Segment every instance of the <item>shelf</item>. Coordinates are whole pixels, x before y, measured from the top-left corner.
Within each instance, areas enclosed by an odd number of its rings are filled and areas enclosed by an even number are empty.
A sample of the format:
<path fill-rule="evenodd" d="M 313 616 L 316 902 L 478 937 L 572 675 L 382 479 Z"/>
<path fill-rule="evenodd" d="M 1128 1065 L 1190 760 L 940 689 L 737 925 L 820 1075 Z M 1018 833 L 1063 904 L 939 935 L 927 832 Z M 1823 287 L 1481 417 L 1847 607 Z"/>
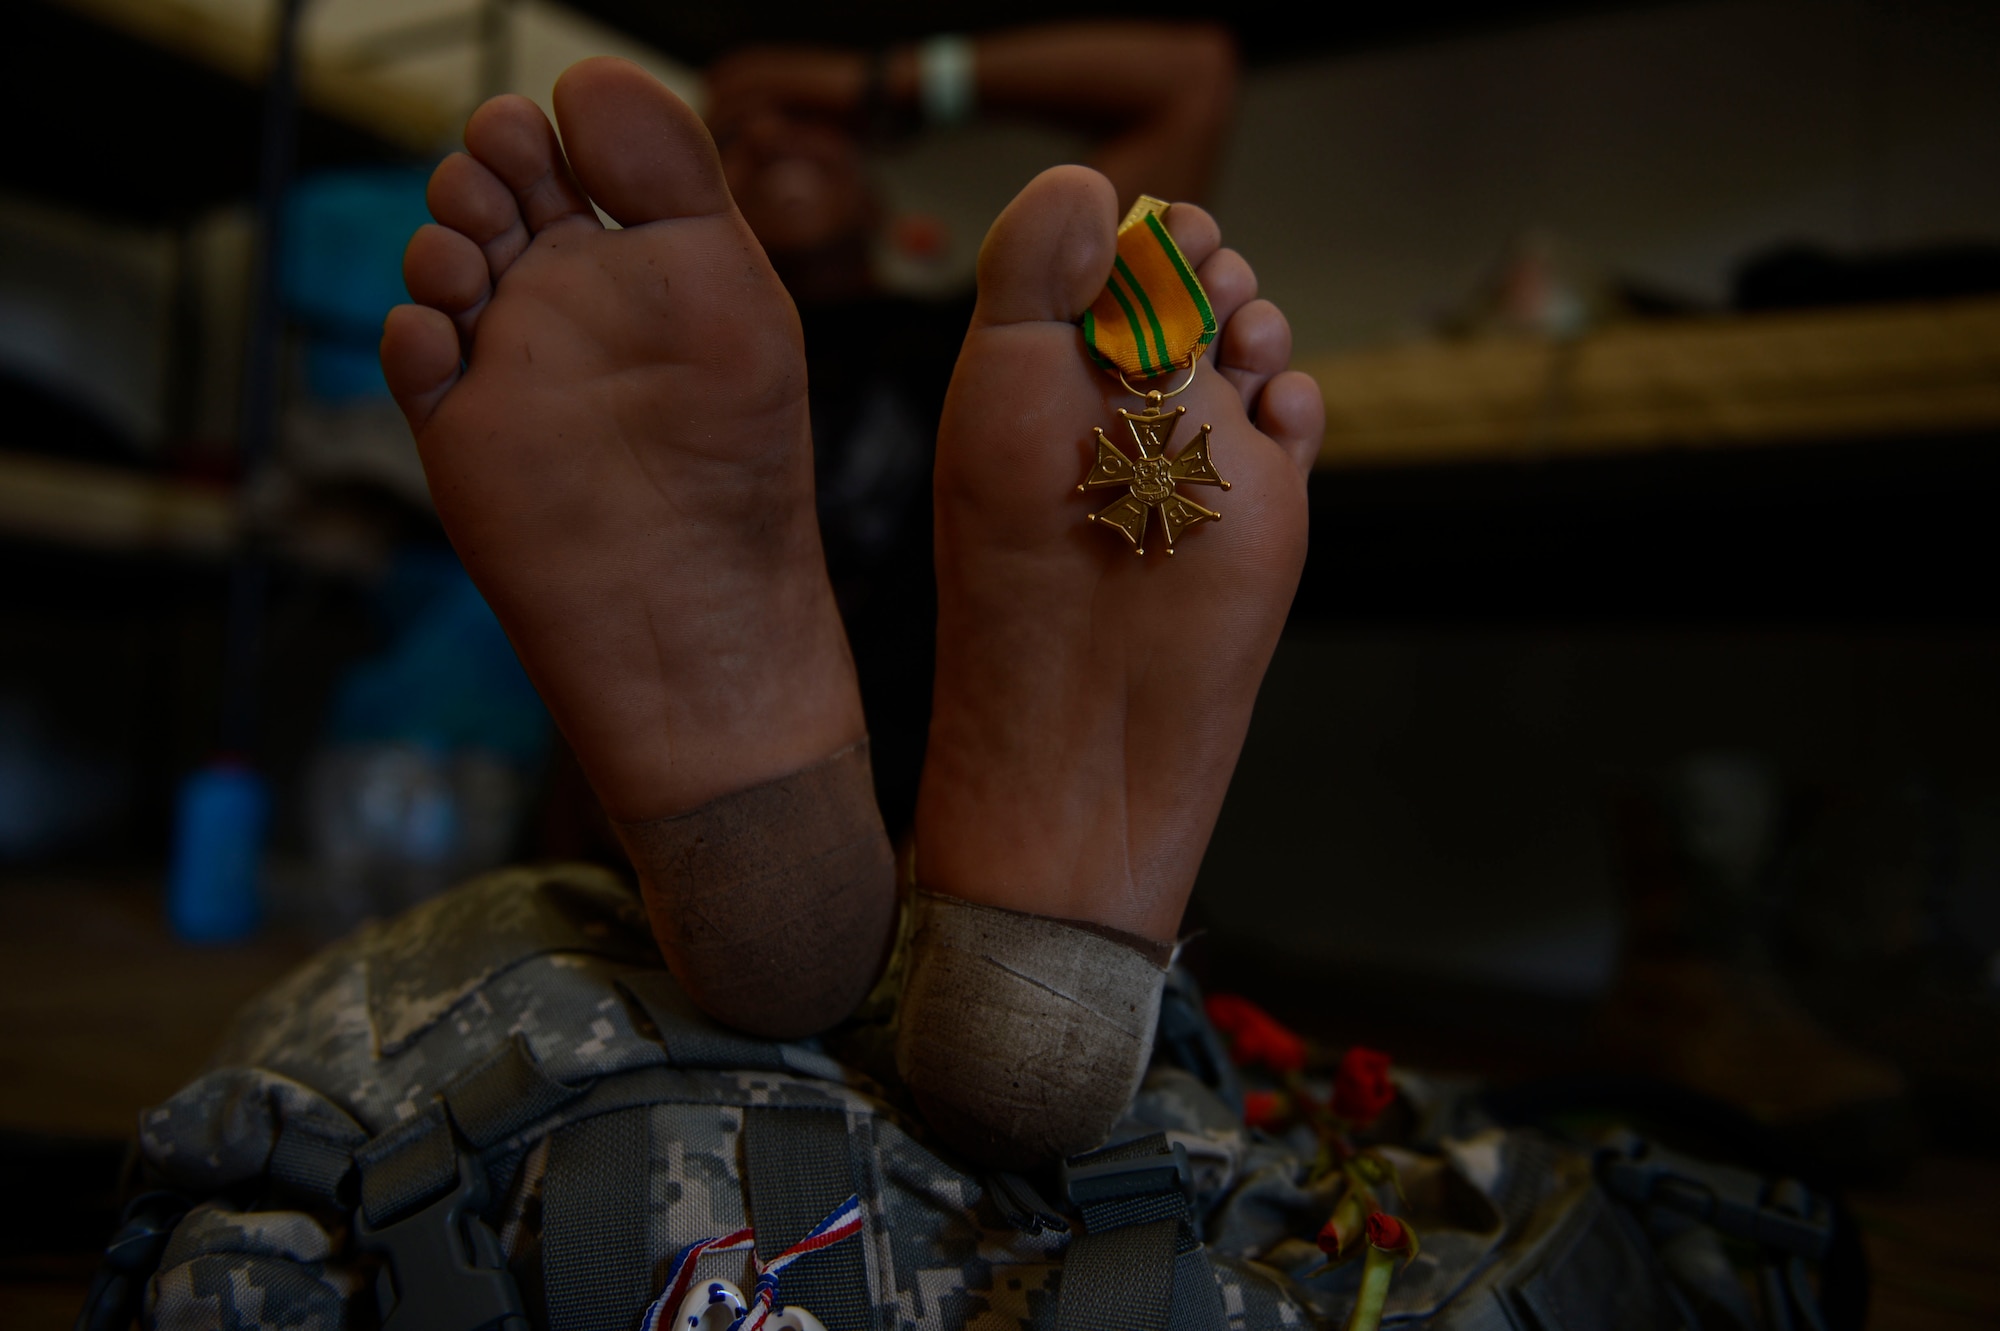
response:
<path fill-rule="evenodd" d="M 1615 326 L 1566 343 L 1523 338 L 1423 344 L 1301 362 L 1318 379 L 1327 404 L 1328 426 L 1318 465 L 1324 469 L 1509 461 L 1923 436 L 1932 437 L 2000 428 L 2000 298 L 1969 298 L 1956 301 Z"/>
<path fill-rule="evenodd" d="M 261 85 L 269 62 L 274 4 L 223 0 L 61 0 L 66 7 L 104 25 L 252 85 Z M 300 98 L 307 108 L 338 118 L 415 154 L 429 153 L 456 135 L 466 110 L 459 102 L 428 93 L 422 81 L 332 55 L 306 50 L 301 61 Z M 469 21 L 465 29 L 468 41 L 474 30 Z"/>
<path fill-rule="evenodd" d="M 236 544 L 238 525 L 237 505 L 228 491 L 162 479 L 117 468 L 0 452 L 0 535 L 110 551 L 154 551 L 209 558 L 224 557 Z"/>

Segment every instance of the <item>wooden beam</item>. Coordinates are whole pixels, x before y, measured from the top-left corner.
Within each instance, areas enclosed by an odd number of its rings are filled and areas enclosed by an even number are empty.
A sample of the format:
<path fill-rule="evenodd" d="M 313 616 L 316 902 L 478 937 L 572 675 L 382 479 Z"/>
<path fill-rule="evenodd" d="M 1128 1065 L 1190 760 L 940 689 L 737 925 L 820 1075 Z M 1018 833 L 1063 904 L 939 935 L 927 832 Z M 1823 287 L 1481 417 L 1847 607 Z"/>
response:
<path fill-rule="evenodd" d="M 204 557 L 223 557 L 235 544 L 240 524 L 233 495 L 218 489 L 165 480 L 110 467 L 63 461 L 19 453 L 0 452 L 0 535 L 108 550 L 164 551 Z"/>
<path fill-rule="evenodd" d="M 1324 468 L 1499 460 L 1895 437 L 2000 429 L 2000 299 L 1988 297 L 1929 303 L 1620 325 L 1566 343 L 1522 337 L 1416 345 L 1300 361 L 1318 379 L 1327 404 L 1328 425 L 1318 464 Z"/>

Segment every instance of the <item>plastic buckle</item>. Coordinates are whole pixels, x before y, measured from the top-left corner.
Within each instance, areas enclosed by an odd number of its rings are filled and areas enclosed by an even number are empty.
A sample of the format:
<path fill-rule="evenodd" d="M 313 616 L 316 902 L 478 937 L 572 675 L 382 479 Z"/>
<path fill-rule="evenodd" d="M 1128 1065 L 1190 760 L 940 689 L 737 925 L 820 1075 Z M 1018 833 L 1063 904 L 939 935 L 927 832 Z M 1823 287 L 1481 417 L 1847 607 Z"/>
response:
<path fill-rule="evenodd" d="M 987 1194 L 1006 1221 L 1015 1228 L 1029 1235 L 1037 1235 L 1047 1232 L 1068 1232 L 1071 1225 L 1034 1188 L 1027 1180 L 1016 1174 L 998 1171 L 985 1179 Z"/>
<path fill-rule="evenodd" d="M 1091 1208 L 1126 1199 L 1178 1191 L 1192 1208 L 1195 1196 L 1191 1164 L 1184 1145 L 1174 1141 L 1155 1154 L 1127 1159 L 1095 1160 L 1095 1153 L 1066 1160 L 1059 1170 L 1060 1187 L 1070 1203 L 1087 1214 Z"/>
<path fill-rule="evenodd" d="M 1829 1205 L 1793 1179 L 1770 1181 L 1746 1171 L 1697 1161 L 1663 1149 L 1635 1133 L 1625 1132 L 1611 1137 L 1597 1153 L 1597 1174 L 1609 1192 L 1633 1205 L 1656 1204 L 1704 1222 L 1725 1236 L 1762 1244 L 1814 1260 L 1822 1259 L 1831 1245 L 1833 1224 Z"/>
<path fill-rule="evenodd" d="M 401 1219 L 377 1228 L 369 1223 L 364 1207 L 354 1212 L 355 1238 L 361 1249 L 381 1253 L 387 1258 L 376 1287 L 383 1331 L 529 1331 L 524 1306 L 496 1236 L 479 1214 L 487 1199 L 486 1175 L 477 1158 L 462 1149 L 458 1151 L 458 1185 Z"/>

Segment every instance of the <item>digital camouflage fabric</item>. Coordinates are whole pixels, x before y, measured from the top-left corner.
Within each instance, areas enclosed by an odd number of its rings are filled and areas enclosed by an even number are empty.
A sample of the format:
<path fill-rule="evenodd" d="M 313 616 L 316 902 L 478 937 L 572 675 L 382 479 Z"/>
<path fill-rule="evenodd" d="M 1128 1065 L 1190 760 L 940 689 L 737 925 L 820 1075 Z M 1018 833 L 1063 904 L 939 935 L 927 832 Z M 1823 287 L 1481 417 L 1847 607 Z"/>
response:
<path fill-rule="evenodd" d="M 755 1041 L 709 1024 L 674 986 L 653 945 L 637 893 L 603 869 L 574 865 L 496 872 L 328 949 L 241 1013 L 205 1075 L 141 1119 L 139 1148 L 148 1179 L 196 1203 L 177 1224 L 144 1299 L 143 1324 L 172 1331 L 324 1331 L 375 1326 L 379 1260 L 357 1238 L 398 1211 L 394 1178 L 439 1142 L 450 1179 L 452 1132 L 424 1134 L 448 1115 L 476 1159 L 485 1217 L 534 1327 L 632 1331 L 682 1246 L 757 1222 L 760 1245 L 810 1210 L 789 1243 L 825 1211 L 770 1151 L 812 1147 L 826 1187 L 858 1193 L 867 1219 L 860 1241 L 818 1252 L 785 1275 L 784 1292 L 837 1331 L 1055 1330 L 1069 1231 L 1024 1220 L 1006 1182 L 971 1174 L 934 1148 L 900 1092 L 827 1052 L 885 1048 L 879 1032 L 853 1031 L 822 1044 Z M 1568 1299 L 1568 1326 L 1671 1326 L 1645 1246 L 1594 1189 L 1584 1157 L 1483 1122 L 1452 1086 L 1404 1077 L 1414 1123 L 1394 1152 L 1423 1252 L 1391 1289 L 1388 1322 L 1499 1329 L 1526 1298 Z M 1195 1214 L 1229 1329 L 1341 1326 L 1352 1304 L 1358 1264 L 1307 1280 L 1323 1258 L 1311 1241 L 1332 1203 L 1310 1187 L 1298 1145 L 1249 1132 L 1228 1102 L 1227 1068 L 1184 1052 L 1220 1049 L 1184 973 L 1174 975 L 1155 1061 L 1112 1140 L 1162 1133 L 1185 1149 L 1195 1172 Z M 751 1284 L 748 1253 L 704 1255 L 699 1274 Z M 1608 1272 L 1625 1282 L 1598 1322 L 1586 1291 Z"/>

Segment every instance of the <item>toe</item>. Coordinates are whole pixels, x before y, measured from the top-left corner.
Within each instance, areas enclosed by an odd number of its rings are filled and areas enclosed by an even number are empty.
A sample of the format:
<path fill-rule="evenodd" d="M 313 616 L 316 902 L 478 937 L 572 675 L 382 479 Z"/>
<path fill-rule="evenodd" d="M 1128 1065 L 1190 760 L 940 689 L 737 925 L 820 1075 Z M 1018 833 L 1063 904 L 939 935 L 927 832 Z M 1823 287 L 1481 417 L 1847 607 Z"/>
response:
<path fill-rule="evenodd" d="M 1219 339 L 1216 367 L 1236 385 L 1247 407 L 1254 404 L 1270 379 L 1287 368 L 1292 350 L 1292 337 L 1288 322 L 1278 307 L 1266 300 L 1254 300 L 1243 306 L 1228 320 Z"/>
<path fill-rule="evenodd" d="M 1257 426 L 1289 455 L 1302 474 L 1310 470 L 1319 452 L 1325 425 L 1325 405 L 1316 381 L 1302 371 L 1287 371 L 1272 378 L 1262 392 L 1255 415 Z"/>
<path fill-rule="evenodd" d="M 463 152 L 449 155 L 434 172 L 427 191 L 427 204 L 435 220 L 469 238 L 483 252 L 491 279 L 496 282 L 532 239 L 513 192 L 486 166 Z"/>
<path fill-rule="evenodd" d="M 418 229 L 406 250 L 404 261 L 404 282 L 414 301 L 447 314 L 456 326 L 462 354 L 469 354 L 476 324 L 491 291 L 487 258 L 468 236 L 445 226 L 431 224 Z"/>
<path fill-rule="evenodd" d="M 450 318 L 441 311 L 421 305 L 400 305 L 391 310 L 385 321 L 380 351 L 385 378 L 393 396 L 406 416 L 413 433 L 420 433 L 441 401 L 456 382 L 460 373 L 459 336 Z"/>
<path fill-rule="evenodd" d="M 703 122 L 675 95 L 637 65 L 612 57 L 595 57 L 571 66 L 555 84 L 553 99 L 576 177 L 603 210 L 625 227 L 670 218 L 714 215 L 732 208 L 716 148 Z"/>
<path fill-rule="evenodd" d="M 1043 172 L 1023 189 L 996 220 L 983 243 L 978 262 L 978 302 L 974 318 L 975 327 L 1041 321 L 1074 322 L 1090 305 L 1107 282 L 1116 251 L 1116 191 L 1099 172 L 1081 166 L 1059 166 Z"/>
<path fill-rule="evenodd" d="M 1220 245 L 1220 226 L 1205 209 L 1193 204 L 1182 202 L 1172 204 L 1163 217 L 1167 229 L 1189 264 L 1198 271 Z"/>
<path fill-rule="evenodd" d="M 514 196 L 520 216 L 531 235 L 558 223 L 587 220 L 595 226 L 596 220 L 588 199 L 572 177 L 553 127 L 534 102 L 513 93 L 489 99 L 469 119 L 464 136 L 470 155 L 486 167 Z"/>
<path fill-rule="evenodd" d="M 1208 298 L 1217 323 L 1224 331 L 1237 312 L 1257 296 L 1258 286 L 1255 274 L 1248 262 L 1234 249 L 1219 249 L 1197 267 L 1197 276 Z"/>

